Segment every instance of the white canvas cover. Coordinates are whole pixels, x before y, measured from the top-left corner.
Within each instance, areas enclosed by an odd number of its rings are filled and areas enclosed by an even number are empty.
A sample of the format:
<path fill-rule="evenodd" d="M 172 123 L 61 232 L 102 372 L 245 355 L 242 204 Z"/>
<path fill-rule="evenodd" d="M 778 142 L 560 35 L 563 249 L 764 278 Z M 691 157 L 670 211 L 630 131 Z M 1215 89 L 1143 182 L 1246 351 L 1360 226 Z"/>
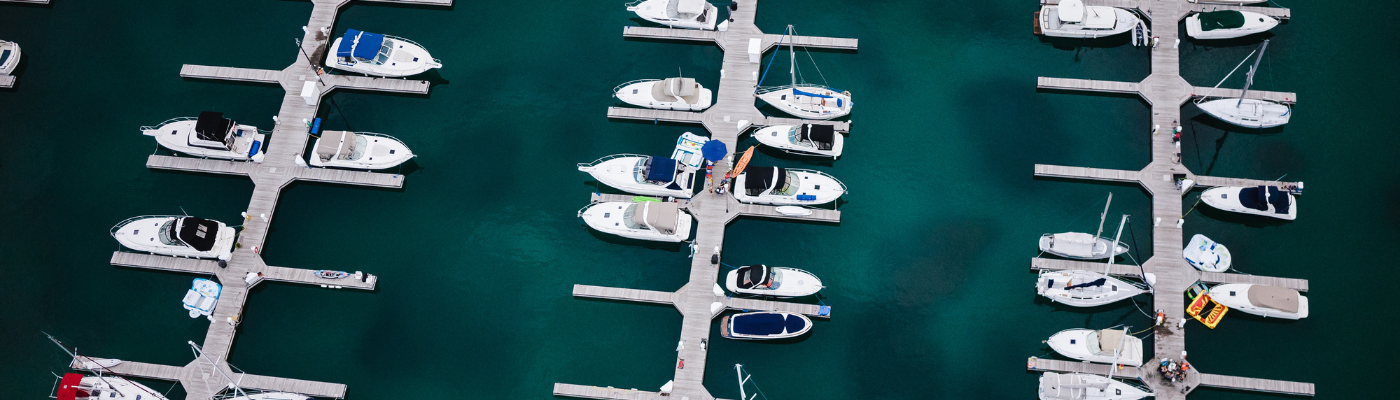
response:
<path fill-rule="evenodd" d="M 1105 329 L 1098 332 L 1099 340 L 1099 348 L 1106 354 L 1113 354 L 1116 350 L 1117 352 L 1124 335 L 1122 330 Z"/>
<path fill-rule="evenodd" d="M 705 5 L 707 4 L 705 0 L 675 0 L 677 3 L 677 12 L 685 14 L 701 14 L 704 10 Z"/>
<path fill-rule="evenodd" d="M 635 223 L 649 225 L 664 234 L 672 234 L 676 227 L 679 214 L 678 205 L 674 203 L 660 202 L 644 202 L 638 206 L 642 209 L 632 215 Z"/>
<path fill-rule="evenodd" d="M 1058 6 L 1058 11 L 1059 19 L 1064 22 L 1076 23 L 1083 20 L 1085 8 L 1081 0 L 1063 0 Z"/>
<path fill-rule="evenodd" d="M 1116 26 L 1117 16 L 1115 9 L 1108 7 L 1088 7 L 1084 16 L 1085 18 L 1084 24 L 1086 28 L 1097 29 L 1111 29 Z"/>
<path fill-rule="evenodd" d="M 1290 289 L 1278 287 L 1258 285 L 1254 285 L 1249 288 L 1247 297 L 1250 303 L 1255 306 L 1269 308 L 1289 313 L 1297 313 L 1299 309 L 1299 295 L 1297 291 Z"/>

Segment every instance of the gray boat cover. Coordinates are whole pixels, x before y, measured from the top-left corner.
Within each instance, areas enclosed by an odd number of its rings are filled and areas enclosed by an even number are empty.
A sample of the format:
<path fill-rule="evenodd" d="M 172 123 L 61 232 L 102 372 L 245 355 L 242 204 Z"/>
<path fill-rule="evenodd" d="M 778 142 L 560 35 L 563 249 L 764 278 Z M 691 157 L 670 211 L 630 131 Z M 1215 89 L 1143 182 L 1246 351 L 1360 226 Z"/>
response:
<path fill-rule="evenodd" d="M 673 101 L 676 97 L 680 97 L 688 104 L 695 104 L 698 100 L 697 94 L 699 86 L 693 78 L 668 78 L 653 85 L 651 94 L 656 101 Z"/>
<path fill-rule="evenodd" d="M 670 235 L 675 231 L 679 214 L 678 205 L 674 203 L 664 202 L 644 202 L 638 204 L 639 209 L 633 213 L 633 222 L 639 225 L 649 225 L 664 234 Z"/>
<path fill-rule="evenodd" d="M 1099 331 L 1099 347 L 1102 352 L 1111 354 L 1117 350 L 1124 336 L 1122 330 L 1105 329 Z"/>
<path fill-rule="evenodd" d="M 324 162 L 329 161 L 336 156 L 340 149 L 341 141 L 345 142 L 344 154 L 350 154 L 354 152 L 356 143 L 355 136 L 353 133 L 345 131 L 323 131 L 321 138 L 318 142 L 316 148 L 316 154 Z"/>
<path fill-rule="evenodd" d="M 1062 400 L 1077 399 L 1084 399 L 1089 385 L 1079 374 L 1063 374 L 1051 372 L 1046 372 L 1041 378 L 1039 391 L 1042 399 Z"/>
<path fill-rule="evenodd" d="M 1299 295 L 1297 291 L 1290 289 L 1278 287 L 1258 285 L 1254 285 L 1249 288 L 1248 293 L 1248 299 L 1251 304 L 1255 306 L 1269 308 L 1289 313 L 1297 313 L 1299 309 Z"/>

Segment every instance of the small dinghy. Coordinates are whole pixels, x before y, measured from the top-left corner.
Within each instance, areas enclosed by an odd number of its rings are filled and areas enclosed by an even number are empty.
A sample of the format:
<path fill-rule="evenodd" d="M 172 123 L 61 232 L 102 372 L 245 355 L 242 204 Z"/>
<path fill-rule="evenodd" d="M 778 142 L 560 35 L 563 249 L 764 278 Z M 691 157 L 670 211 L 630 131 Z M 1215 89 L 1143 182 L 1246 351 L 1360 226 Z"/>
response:
<path fill-rule="evenodd" d="M 1051 348 L 1063 356 L 1078 360 L 1109 364 L 1120 364 L 1138 367 L 1143 366 L 1143 343 L 1141 339 L 1127 334 L 1126 329 L 1117 330 L 1113 329 L 1094 330 L 1090 329 L 1068 329 L 1052 335 L 1047 341 Z"/>
<path fill-rule="evenodd" d="M 1225 10 L 1221 11 L 1204 12 L 1192 15 L 1186 18 L 1187 33 L 1191 38 L 1200 39 L 1224 39 L 1237 38 L 1257 33 L 1268 31 L 1279 24 L 1279 20 L 1259 13 L 1244 11 Z"/>
<path fill-rule="evenodd" d="M 1203 235 L 1195 234 L 1183 251 L 1183 256 L 1188 263 L 1200 270 L 1208 272 L 1224 272 L 1229 269 L 1232 263 L 1232 259 L 1228 249 Z"/>
<path fill-rule="evenodd" d="M 752 312 L 725 316 L 721 321 L 721 337 L 739 340 L 763 340 L 789 338 L 799 336 L 808 332 L 812 326 L 811 320 L 805 316 L 798 314 L 783 312 Z"/>
<path fill-rule="evenodd" d="M 1309 316 L 1309 305 L 1308 298 L 1299 294 L 1297 290 L 1279 287 L 1251 284 L 1221 284 L 1209 289 L 1208 294 L 1211 299 L 1224 306 L 1246 313 L 1267 317 L 1271 317 L 1296 320 Z"/>
<path fill-rule="evenodd" d="M 345 278 L 350 276 L 350 273 L 342 271 L 324 270 L 318 270 L 314 272 L 316 276 L 323 279 L 340 279 Z"/>
<path fill-rule="evenodd" d="M 1275 186 L 1259 186 L 1246 188 L 1240 187 L 1218 187 L 1209 189 L 1202 193 L 1201 197 L 1202 201 L 1211 207 L 1225 211 L 1244 214 L 1263 216 L 1288 220 L 1295 220 L 1297 211 L 1296 200 L 1292 194 Z"/>
<path fill-rule="evenodd" d="M 192 287 L 187 292 L 182 301 L 185 309 L 189 310 L 189 315 L 192 319 L 201 316 L 210 316 L 217 304 L 221 290 L 221 285 L 207 279 L 198 278 L 193 280 Z"/>
<path fill-rule="evenodd" d="M 785 298 L 799 297 L 815 294 L 823 288 L 822 282 L 814 275 L 801 269 L 778 267 L 769 267 L 761 264 L 741 267 L 728 273 L 725 282 L 726 287 L 730 292 L 749 295 L 758 295 Z"/>

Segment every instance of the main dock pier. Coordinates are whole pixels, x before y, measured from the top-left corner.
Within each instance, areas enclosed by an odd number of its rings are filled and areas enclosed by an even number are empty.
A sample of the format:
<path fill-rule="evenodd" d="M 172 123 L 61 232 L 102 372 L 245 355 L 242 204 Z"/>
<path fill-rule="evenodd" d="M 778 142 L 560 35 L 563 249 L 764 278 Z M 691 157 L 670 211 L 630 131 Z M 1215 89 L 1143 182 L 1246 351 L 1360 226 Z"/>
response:
<path fill-rule="evenodd" d="M 709 400 L 714 398 L 703 385 L 708 346 L 713 319 L 726 309 L 757 311 L 784 311 L 824 318 L 830 317 L 830 308 L 814 305 L 727 297 L 717 283 L 721 265 L 710 262 L 715 249 L 722 249 L 726 224 L 740 216 L 787 219 L 839 223 L 840 211 L 814 209 L 811 215 L 800 217 L 787 216 L 774 211 L 775 207 L 740 203 L 730 194 L 718 195 L 707 191 L 679 204 L 698 221 L 694 245 L 697 250 L 692 260 L 688 284 L 673 292 L 574 285 L 573 296 L 674 305 L 682 315 L 681 345 L 674 368 L 674 387 L 667 398 L 661 392 L 556 383 L 553 390 L 555 396 L 601 399 L 672 399 Z M 782 35 L 764 34 L 754 24 L 758 0 L 739 0 L 737 10 L 731 9 L 726 31 L 708 31 L 628 26 L 623 29 L 623 37 L 690 41 L 717 44 L 724 52 L 720 83 L 715 104 L 704 112 L 686 112 L 613 107 L 608 110 L 608 118 L 701 124 L 709 131 L 712 140 L 721 140 L 730 149 L 737 149 L 738 137 L 752 124 L 758 126 L 812 123 L 833 124 L 838 131 L 848 131 L 850 123 L 834 121 L 808 121 L 764 116 L 756 107 L 754 92 L 759 80 L 760 64 L 749 61 L 750 43 L 758 43 L 760 53 L 772 49 L 782 40 Z M 796 36 L 791 41 L 799 46 L 855 50 L 859 42 L 853 39 Z M 591 201 L 630 201 L 633 196 L 593 194 Z M 718 163 L 712 172 L 717 183 L 728 171 L 729 165 Z"/>
<path fill-rule="evenodd" d="M 426 94 L 430 85 L 426 81 L 320 74 L 314 60 L 324 60 L 338 10 L 351 0 L 310 0 L 314 6 L 298 51 L 287 53 L 294 58 L 292 64 L 281 71 L 194 65 L 184 65 L 179 75 L 184 78 L 226 80 L 280 85 L 286 92 L 265 152 L 265 160 L 260 163 L 155 155 L 148 156 L 146 167 L 155 169 L 243 176 L 253 180 L 255 186 L 232 257 L 223 268 L 216 261 L 180 258 L 118 251 L 112 254 L 112 265 L 216 276 L 223 288 L 202 346 L 202 354 L 183 367 L 125 361 L 111 368 L 100 368 L 101 372 L 127 376 L 180 382 L 187 394 L 187 400 L 208 400 L 233 385 L 246 389 L 298 393 L 310 396 L 337 399 L 345 397 L 346 385 L 247 374 L 234 371 L 226 362 L 250 287 L 243 279 L 250 274 L 262 274 L 263 280 L 314 285 L 328 288 L 374 290 L 378 280 L 376 276 L 358 272 L 349 278 L 325 279 L 316 276 L 312 270 L 269 266 L 260 257 L 281 189 L 298 180 L 373 187 L 400 188 L 404 184 L 402 175 L 306 167 L 303 157 L 309 138 L 309 123 L 315 119 L 321 99 L 333 90 L 340 89 Z M 395 3 L 451 5 L 453 0 L 362 0 Z M 82 363 L 75 360 L 72 367 L 82 370 Z"/>
<path fill-rule="evenodd" d="M 1155 366 L 1158 359 L 1179 358 L 1186 347 L 1185 331 L 1176 324 L 1185 317 L 1185 291 L 1195 283 L 1249 283 L 1284 287 L 1304 291 L 1308 289 L 1307 280 L 1225 273 L 1201 272 L 1189 265 L 1180 255 L 1184 246 L 1183 231 L 1177 224 L 1184 216 L 1182 191 L 1175 185 L 1177 176 L 1195 180 L 1201 187 L 1228 186 L 1288 185 L 1295 183 L 1249 179 L 1197 176 L 1180 163 L 1180 154 L 1172 139 L 1171 126 L 1181 119 L 1181 107 L 1189 100 L 1212 90 L 1207 87 L 1197 87 L 1185 81 L 1179 74 L 1180 53 L 1173 45 L 1179 37 L 1178 23 L 1192 13 L 1219 10 L 1245 10 L 1285 19 L 1292 18 L 1287 8 L 1250 7 L 1210 4 L 1195 4 L 1180 0 L 1084 0 L 1085 5 L 1135 9 L 1150 20 L 1151 36 L 1160 37 L 1159 45 L 1151 49 L 1151 74 L 1140 82 L 1125 82 L 1039 77 L 1037 87 L 1044 90 L 1101 92 L 1138 94 L 1150 104 L 1152 111 L 1151 125 L 1163 128 L 1153 135 L 1146 126 L 1142 132 L 1151 139 L 1152 161 L 1141 170 L 1131 171 L 1037 164 L 1033 174 L 1038 177 L 1138 183 L 1148 191 L 1152 199 L 1153 229 L 1153 257 L 1143 263 L 1143 270 L 1157 277 L 1153 289 L 1153 308 L 1165 312 L 1166 322 L 1154 329 L 1154 358 L 1141 369 L 1122 369 L 1115 376 L 1137 379 L 1150 386 L 1158 400 L 1183 400 L 1189 392 L 1201 386 L 1307 396 L 1314 395 L 1314 384 L 1217 375 L 1201 373 L 1193 362 L 1184 382 L 1172 382 L 1161 377 Z M 1032 358 L 1027 366 L 1032 371 L 1084 372 L 1106 375 L 1110 366 Z M 1066 269 L 1101 270 L 1104 264 L 1034 258 L 1030 261 L 1032 270 L 1055 270 Z M 1287 103 L 1297 102 L 1297 94 L 1251 90 L 1247 97 Z M 1141 278 L 1139 268 L 1118 266 L 1111 274 Z M 1221 97 L 1240 96 L 1240 90 L 1217 89 L 1210 95 Z M 1058 0 L 1041 0 L 1043 5 L 1057 4 Z"/>

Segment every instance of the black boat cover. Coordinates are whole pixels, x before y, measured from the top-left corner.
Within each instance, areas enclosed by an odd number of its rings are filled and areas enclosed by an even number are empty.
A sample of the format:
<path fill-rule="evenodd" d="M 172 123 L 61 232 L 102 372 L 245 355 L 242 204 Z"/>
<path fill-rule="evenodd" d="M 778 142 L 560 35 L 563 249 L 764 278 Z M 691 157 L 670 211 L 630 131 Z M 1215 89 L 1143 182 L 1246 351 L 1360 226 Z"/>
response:
<path fill-rule="evenodd" d="M 828 150 L 832 149 L 834 142 L 834 134 L 835 136 L 834 126 L 828 125 L 818 125 L 808 124 L 802 126 L 801 131 L 802 137 L 815 143 L 820 150 Z"/>
<path fill-rule="evenodd" d="M 218 223 L 214 221 L 193 217 L 182 217 L 179 222 L 178 233 L 178 239 L 198 251 L 208 251 L 212 249 L 215 243 L 218 232 Z"/>
<path fill-rule="evenodd" d="M 200 113 L 196 123 L 195 131 L 199 139 L 204 140 L 223 143 L 228 134 L 232 121 L 223 117 L 223 113 L 209 111 L 205 111 Z"/>
<path fill-rule="evenodd" d="M 1269 204 L 1273 205 L 1277 214 L 1288 214 L 1290 209 L 1291 201 L 1291 196 L 1287 193 L 1274 186 L 1267 187 L 1268 193 L 1268 200 Z"/>
<path fill-rule="evenodd" d="M 761 265 L 746 266 L 738 269 L 737 286 L 741 289 L 748 289 L 765 284 L 769 279 L 770 276 L 768 267 Z"/>
<path fill-rule="evenodd" d="M 1266 191 L 1263 186 L 1258 187 L 1241 189 L 1238 195 L 1239 202 L 1245 207 L 1256 210 L 1263 211 L 1267 210 Z"/>
<path fill-rule="evenodd" d="M 786 172 L 784 168 L 770 167 L 750 167 L 745 170 L 746 181 L 745 184 L 746 193 L 750 196 L 757 196 L 769 188 L 774 188 L 781 187 L 785 184 L 786 176 Z"/>
<path fill-rule="evenodd" d="M 758 313 L 754 314 L 740 314 L 732 317 L 730 323 L 732 331 L 737 334 L 754 335 L 773 335 L 788 332 L 798 332 L 806 327 L 806 322 L 801 317 L 775 313 Z"/>

